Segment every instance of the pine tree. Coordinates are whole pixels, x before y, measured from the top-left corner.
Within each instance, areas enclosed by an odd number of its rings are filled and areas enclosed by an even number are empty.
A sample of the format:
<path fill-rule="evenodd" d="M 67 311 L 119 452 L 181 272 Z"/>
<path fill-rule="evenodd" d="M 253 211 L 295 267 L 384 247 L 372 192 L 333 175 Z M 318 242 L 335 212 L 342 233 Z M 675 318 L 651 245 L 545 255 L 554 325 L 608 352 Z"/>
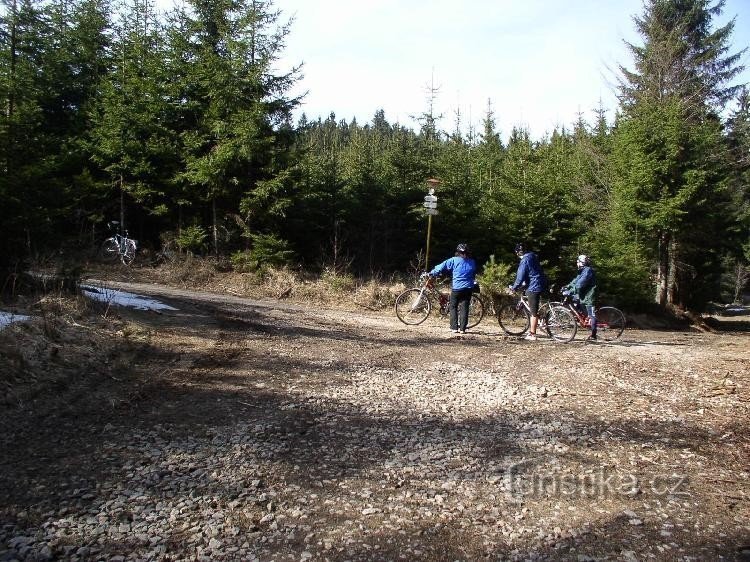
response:
<path fill-rule="evenodd" d="M 52 48 L 48 43 L 49 27 L 42 7 L 28 0 L 10 0 L 4 3 L 5 9 L 0 22 L 0 96 L 2 100 L 2 113 L 0 117 L 0 194 L 4 203 L 4 229 L 2 259 L 10 261 L 32 253 L 38 229 L 47 223 L 53 199 L 47 198 L 47 180 L 51 176 L 46 155 L 57 153 L 53 135 L 48 134 L 45 125 L 45 90 L 44 59 Z"/>
<path fill-rule="evenodd" d="M 110 214 L 118 214 L 122 229 L 133 220 L 125 210 L 134 205 L 155 214 L 165 214 L 168 201 L 165 197 L 165 187 L 170 171 L 174 170 L 174 151 L 165 122 L 166 104 L 162 62 L 164 50 L 161 27 L 152 0 L 132 0 L 121 6 L 112 53 L 112 66 L 106 81 L 102 85 L 98 102 L 91 112 L 90 144 L 94 160 L 107 175 L 109 188 L 102 194 Z"/>
<path fill-rule="evenodd" d="M 273 9 L 271 2 L 256 0 L 190 0 L 190 9 L 176 13 L 177 33 L 173 35 L 172 58 L 179 67 L 175 74 L 179 79 L 175 96 L 180 108 L 179 119 L 183 126 L 179 133 L 184 162 L 184 169 L 174 177 L 176 182 L 195 192 L 200 200 L 210 203 L 214 253 L 218 251 L 218 227 L 224 213 L 236 213 L 244 196 L 245 215 L 253 214 L 255 203 L 269 199 L 289 187 L 282 178 L 273 179 L 277 174 L 278 128 L 288 121 L 292 110 L 300 101 L 286 94 L 299 78 L 299 69 L 295 68 L 286 73 L 277 73 L 273 67 L 283 48 L 289 25 L 279 25 L 280 12 Z M 267 193 L 259 197 L 258 189 Z"/>
<path fill-rule="evenodd" d="M 706 0 L 649 0 L 641 17 L 635 18 L 637 28 L 644 40 L 643 46 L 629 45 L 635 61 L 635 71 L 622 68 L 621 95 L 623 113 L 615 140 L 615 161 L 619 175 L 614 191 L 616 216 L 626 230 L 640 230 L 643 235 L 643 251 L 657 263 L 655 302 L 674 306 L 699 305 L 705 300 L 718 271 L 717 259 L 720 253 L 722 222 L 727 216 L 726 171 L 721 157 L 724 147 L 718 112 L 737 88 L 725 85 L 742 69 L 738 66 L 739 54 L 727 55 L 728 45 L 734 22 L 712 31 L 712 18 L 721 13 L 724 2 L 720 1 L 713 6 Z M 701 232 L 702 241 L 695 238 L 695 232 Z"/>
<path fill-rule="evenodd" d="M 731 300 L 735 302 L 741 302 L 743 291 L 750 279 L 750 92 L 745 86 L 737 97 L 737 106 L 728 120 L 729 164 L 731 170 L 730 183 L 730 191 L 736 219 L 735 223 L 726 233 L 727 237 L 735 242 L 729 252 L 727 259 L 727 283 Z"/>

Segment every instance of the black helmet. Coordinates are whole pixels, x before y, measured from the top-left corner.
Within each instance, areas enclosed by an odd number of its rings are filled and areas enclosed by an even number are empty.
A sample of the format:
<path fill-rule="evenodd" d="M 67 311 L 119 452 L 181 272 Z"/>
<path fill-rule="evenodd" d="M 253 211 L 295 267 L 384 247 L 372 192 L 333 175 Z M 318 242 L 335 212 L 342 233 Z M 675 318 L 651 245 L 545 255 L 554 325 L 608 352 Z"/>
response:
<path fill-rule="evenodd" d="M 514 248 L 514 253 L 517 254 L 521 254 L 525 253 L 526 249 L 525 244 L 521 242 L 516 243 L 516 244 Z"/>
<path fill-rule="evenodd" d="M 456 248 L 456 252 L 458 253 L 467 254 L 469 253 L 469 248 L 467 244 L 463 243 L 459 243 Z"/>

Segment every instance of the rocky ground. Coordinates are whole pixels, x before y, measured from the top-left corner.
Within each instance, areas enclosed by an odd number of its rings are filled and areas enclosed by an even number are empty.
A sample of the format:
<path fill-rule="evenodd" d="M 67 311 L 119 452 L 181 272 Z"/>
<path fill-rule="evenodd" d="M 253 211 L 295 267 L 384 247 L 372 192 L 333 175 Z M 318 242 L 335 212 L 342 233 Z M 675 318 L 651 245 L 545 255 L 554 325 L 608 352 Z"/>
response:
<path fill-rule="evenodd" d="M 155 294 L 179 310 L 158 312 L 99 307 L 93 314 L 39 320 L 0 331 L 3 396 L 0 423 L 0 560 L 578 560 L 738 560 L 750 557 L 750 335 L 746 332 L 655 331 L 628 329 L 620 342 L 605 344 L 529 342 L 505 336 L 490 318 L 463 337 L 450 334 L 443 320 L 411 328 L 400 323 L 390 311 L 329 309 L 142 285 L 128 288 Z"/>

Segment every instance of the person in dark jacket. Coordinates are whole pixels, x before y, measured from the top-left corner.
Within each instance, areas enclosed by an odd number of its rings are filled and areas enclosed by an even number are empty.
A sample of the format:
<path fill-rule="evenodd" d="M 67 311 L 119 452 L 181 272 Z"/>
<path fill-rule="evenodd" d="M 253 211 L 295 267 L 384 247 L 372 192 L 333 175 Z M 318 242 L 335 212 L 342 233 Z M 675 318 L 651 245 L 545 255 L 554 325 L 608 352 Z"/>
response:
<path fill-rule="evenodd" d="M 597 293 L 597 288 L 596 273 L 592 266 L 590 257 L 582 254 L 577 257 L 576 265 L 579 271 L 578 275 L 567 285 L 563 288 L 563 294 L 567 294 L 571 295 L 584 306 L 587 314 L 590 320 L 591 334 L 587 340 L 597 341 L 596 299 Z"/>
<path fill-rule="evenodd" d="M 531 315 L 530 322 L 530 330 L 525 339 L 532 341 L 536 341 L 536 334 L 538 323 L 538 312 L 540 301 L 540 296 L 547 288 L 547 278 L 543 271 L 539 260 L 537 254 L 531 251 L 522 243 L 517 243 L 514 250 L 520 261 L 515 282 L 508 287 L 513 293 L 524 285 L 528 300 Z"/>
<path fill-rule="evenodd" d="M 455 256 L 437 265 L 429 272 L 429 276 L 436 277 L 446 272 L 452 273 L 452 288 L 450 298 L 450 327 L 453 332 L 464 334 L 467 327 L 471 297 L 475 287 L 476 267 L 476 261 L 470 256 L 470 252 L 467 244 L 461 243 L 457 245 Z"/>

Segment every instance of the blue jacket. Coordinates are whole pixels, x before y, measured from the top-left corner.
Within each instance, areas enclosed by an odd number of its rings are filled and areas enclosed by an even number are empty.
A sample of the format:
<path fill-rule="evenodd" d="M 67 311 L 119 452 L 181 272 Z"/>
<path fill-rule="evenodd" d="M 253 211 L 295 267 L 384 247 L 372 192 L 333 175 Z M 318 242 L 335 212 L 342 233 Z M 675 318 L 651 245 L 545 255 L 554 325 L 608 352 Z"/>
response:
<path fill-rule="evenodd" d="M 596 277 L 595 272 L 591 266 L 584 266 L 580 271 L 576 278 L 565 287 L 579 297 L 582 303 L 591 305 L 595 305 L 597 288 Z"/>
<path fill-rule="evenodd" d="M 474 289 L 476 271 L 476 261 L 472 258 L 464 258 L 456 256 L 448 259 L 434 267 L 429 273 L 432 276 L 437 276 L 447 271 L 452 272 L 452 290 Z"/>
<path fill-rule="evenodd" d="M 522 285 L 526 285 L 526 291 L 531 292 L 540 293 L 545 291 L 547 287 L 547 278 L 543 271 L 537 255 L 533 252 L 527 252 L 522 257 L 517 272 L 516 279 L 512 287 L 514 291 L 519 289 Z"/>

